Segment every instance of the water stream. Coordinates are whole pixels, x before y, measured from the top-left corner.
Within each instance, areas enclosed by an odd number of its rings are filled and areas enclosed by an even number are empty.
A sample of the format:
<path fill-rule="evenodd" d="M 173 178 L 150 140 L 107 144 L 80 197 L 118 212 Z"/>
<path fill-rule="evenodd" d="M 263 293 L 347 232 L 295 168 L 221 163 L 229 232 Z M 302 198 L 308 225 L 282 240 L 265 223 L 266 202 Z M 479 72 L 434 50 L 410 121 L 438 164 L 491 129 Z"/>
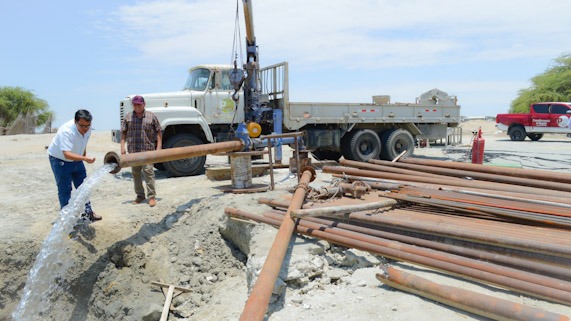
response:
<path fill-rule="evenodd" d="M 52 308 L 59 298 L 62 298 L 67 290 L 63 284 L 67 270 L 74 265 L 74 256 L 69 253 L 70 240 L 70 234 L 81 217 L 85 204 L 89 199 L 91 192 L 95 185 L 101 181 L 103 177 L 113 169 L 116 164 L 105 164 L 88 177 L 78 189 L 73 191 L 69 204 L 62 209 L 49 234 L 42 244 L 40 251 L 33 267 L 29 272 L 23 294 L 18 306 L 12 315 L 14 321 L 48 320 L 45 315 L 50 307 Z M 61 311 L 62 317 L 53 320 L 63 320 L 66 315 L 65 311 Z"/>

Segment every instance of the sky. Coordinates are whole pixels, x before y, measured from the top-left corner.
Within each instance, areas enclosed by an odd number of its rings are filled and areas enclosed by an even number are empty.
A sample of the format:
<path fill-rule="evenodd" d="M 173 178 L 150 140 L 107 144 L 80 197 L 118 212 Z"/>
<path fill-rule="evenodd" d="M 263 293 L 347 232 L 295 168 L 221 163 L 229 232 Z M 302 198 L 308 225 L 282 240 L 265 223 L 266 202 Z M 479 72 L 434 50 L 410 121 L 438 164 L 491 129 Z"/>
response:
<path fill-rule="evenodd" d="M 457 97 L 463 117 L 491 116 L 508 111 L 519 90 L 531 87 L 530 79 L 548 69 L 556 58 L 571 51 L 571 0 L 463 0 L 253 0 L 255 34 L 262 67 L 287 60 L 289 67 L 290 100 L 304 102 L 330 102 L 371 103 L 373 95 L 391 95 L 391 102 L 412 102 L 424 92 L 437 88 Z M 94 115 L 93 130 L 119 129 L 119 101 L 128 95 L 181 90 L 184 84 L 190 67 L 200 64 L 232 64 L 238 48 L 238 64 L 244 61 L 245 37 L 242 1 L 232 0 L 79 0 L 19 0 L 0 2 L 0 86 L 20 87 L 33 92 L 38 98 L 46 100 L 56 117 L 52 126 L 57 127 L 72 118 L 77 109 L 86 108 Z"/>

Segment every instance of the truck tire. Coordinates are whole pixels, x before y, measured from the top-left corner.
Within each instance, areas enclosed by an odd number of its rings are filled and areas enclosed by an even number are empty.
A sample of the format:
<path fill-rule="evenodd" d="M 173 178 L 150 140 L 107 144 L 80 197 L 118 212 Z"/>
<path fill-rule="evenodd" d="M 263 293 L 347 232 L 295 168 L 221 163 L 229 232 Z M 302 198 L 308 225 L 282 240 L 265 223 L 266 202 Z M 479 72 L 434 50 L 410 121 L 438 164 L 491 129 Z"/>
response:
<path fill-rule="evenodd" d="M 206 156 L 198 156 L 200 157 L 195 157 L 172 161 L 163 163 L 164 167 L 172 176 L 192 176 L 202 174 L 204 171 L 204 167 L 206 160 Z M 185 133 L 181 134 L 178 134 L 171 137 L 167 140 L 164 147 L 167 148 L 190 146 L 203 144 L 203 142 L 193 134 Z"/>
<path fill-rule="evenodd" d="M 404 151 L 407 150 L 407 156 L 412 156 L 414 149 L 414 139 L 412 135 L 407 130 L 403 129 L 396 129 L 394 130 L 389 130 L 383 133 L 382 138 L 382 146 L 381 159 L 391 161 L 394 159 Z"/>
<path fill-rule="evenodd" d="M 533 141 L 537 141 L 539 140 L 543 137 L 543 133 L 529 133 L 528 135 L 527 133 L 527 137 L 531 140 Z"/>
<path fill-rule="evenodd" d="M 342 141 L 342 154 L 346 159 L 364 162 L 370 159 L 378 158 L 381 150 L 381 142 L 379 137 L 374 131 L 367 129 L 361 129 L 350 132 Z"/>
<path fill-rule="evenodd" d="M 323 150 L 317 149 L 312 152 L 312 155 L 318 160 L 330 160 L 339 161 L 342 155 L 340 152 L 327 150 Z"/>
<path fill-rule="evenodd" d="M 515 126 L 511 128 L 510 128 L 508 132 L 508 136 L 509 135 L 511 140 L 514 141 L 521 141 L 525 140 L 526 136 L 526 132 L 524 128 L 521 126 Z"/>

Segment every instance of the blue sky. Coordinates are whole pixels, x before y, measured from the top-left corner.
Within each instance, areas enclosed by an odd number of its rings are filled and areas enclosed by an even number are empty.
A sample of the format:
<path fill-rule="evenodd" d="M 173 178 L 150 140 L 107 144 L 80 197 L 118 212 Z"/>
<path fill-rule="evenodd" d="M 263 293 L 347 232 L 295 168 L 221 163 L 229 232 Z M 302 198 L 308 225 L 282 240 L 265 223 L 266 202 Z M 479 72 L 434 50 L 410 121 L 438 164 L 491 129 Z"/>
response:
<path fill-rule="evenodd" d="M 511 0 L 493 1 L 409 0 L 363 1 L 319 0 L 254 0 L 254 25 L 262 66 L 288 61 L 290 65 L 290 100 L 295 101 L 320 102 L 371 102 L 372 95 L 391 95 L 391 102 L 412 102 L 423 92 L 436 88 L 457 96 L 464 116 L 483 116 L 506 112 L 519 90 L 530 86 L 529 80 L 549 67 L 554 58 L 571 51 L 570 0 Z M 102 0 L 60 1 L 20 0 L 0 2 L 0 86 L 18 86 L 32 91 L 38 97 L 47 101 L 56 114 L 55 127 L 74 117 L 73 113 L 80 108 L 90 109 L 94 116 L 94 130 L 111 130 L 119 127 L 118 102 L 129 94 L 180 90 L 185 82 L 188 68 L 201 63 L 231 63 L 237 0 L 182 0 L 140 1 Z M 239 4 L 241 35 L 245 38 L 241 0 Z"/>

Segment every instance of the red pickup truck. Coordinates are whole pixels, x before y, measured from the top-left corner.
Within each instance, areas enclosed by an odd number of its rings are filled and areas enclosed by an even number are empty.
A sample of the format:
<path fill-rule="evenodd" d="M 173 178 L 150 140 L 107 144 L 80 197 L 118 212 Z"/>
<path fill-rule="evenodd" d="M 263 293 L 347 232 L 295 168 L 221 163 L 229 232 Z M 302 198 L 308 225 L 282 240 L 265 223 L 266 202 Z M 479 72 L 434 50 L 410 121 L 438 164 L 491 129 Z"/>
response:
<path fill-rule="evenodd" d="M 512 141 L 524 141 L 526 136 L 534 141 L 541 139 L 545 133 L 562 134 L 567 134 L 571 133 L 570 125 L 571 109 L 571 103 L 565 102 L 543 102 L 541 103 L 534 103 L 530 105 L 530 110 L 529 114 L 498 114 L 496 117 L 496 127 L 502 131 L 506 131 Z"/>

